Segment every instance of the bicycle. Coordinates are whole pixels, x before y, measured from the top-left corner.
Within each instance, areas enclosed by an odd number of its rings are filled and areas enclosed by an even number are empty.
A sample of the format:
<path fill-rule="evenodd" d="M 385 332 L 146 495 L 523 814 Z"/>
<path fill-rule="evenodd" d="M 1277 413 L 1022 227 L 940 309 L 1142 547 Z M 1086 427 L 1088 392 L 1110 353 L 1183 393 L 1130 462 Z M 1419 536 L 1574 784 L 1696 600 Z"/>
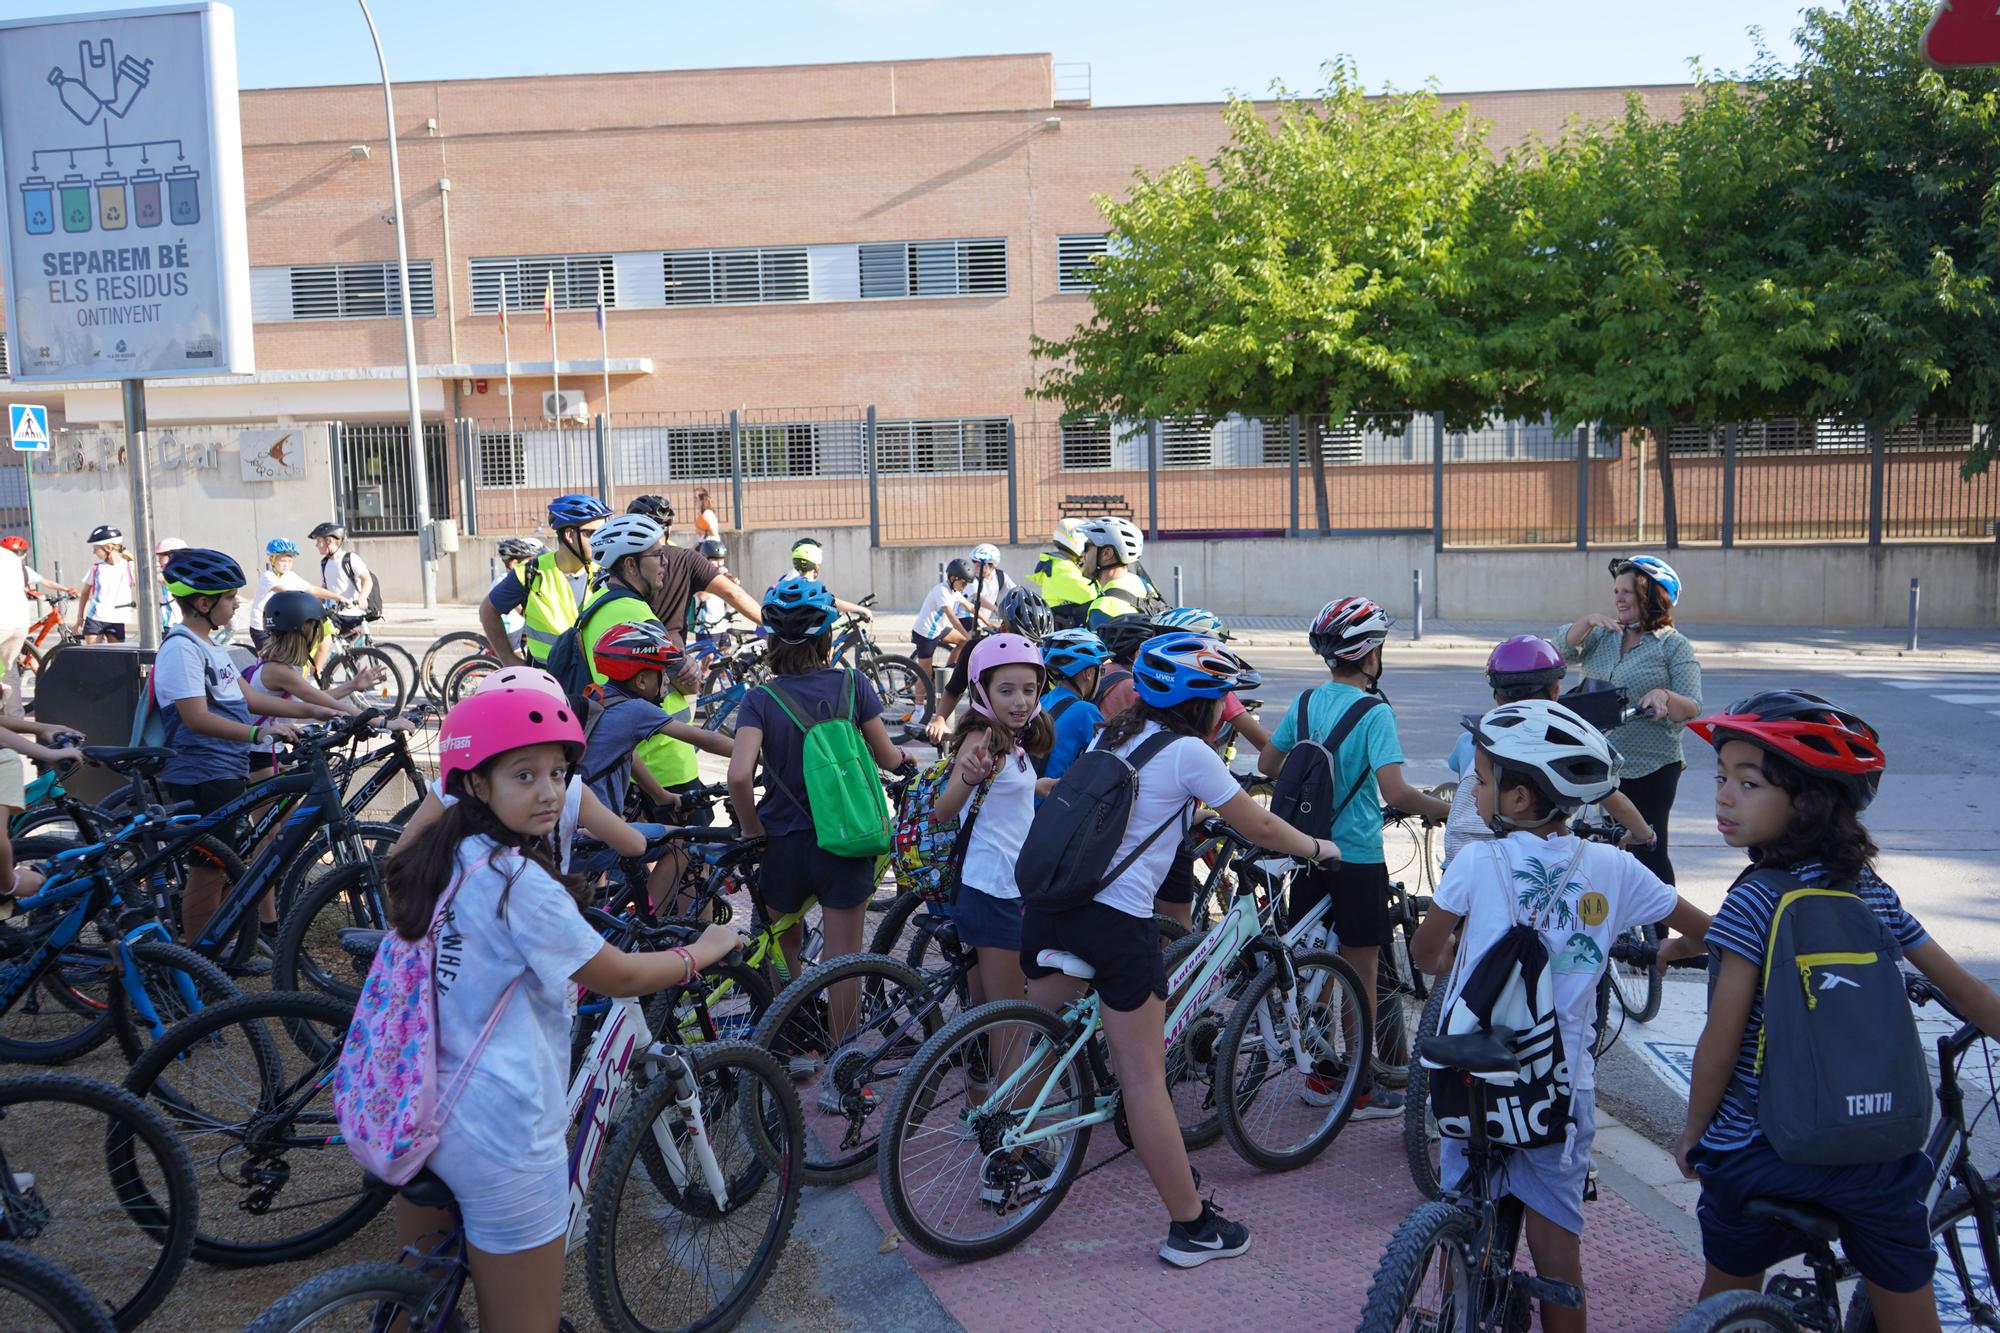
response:
<path fill-rule="evenodd" d="M 883 704 L 883 723 L 893 731 L 927 722 L 934 708 L 933 681 L 929 670 L 908 656 L 884 652 L 872 635 L 871 621 L 853 613 L 843 613 L 830 650 L 830 662 L 852 668 L 871 684 Z M 862 599 L 861 606 L 872 608 L 876 598 L 872 593 Z"/>
<path fill-rule="evenodd" d="M 63 616 L 62 609 L 65 603 L 75 600 L 76 594 L 68 589 L 57 588 L 52 592 L 30 591 L 28 595 L 48 602 L 49 610 L 29 626 L 16 664 L 25 681 L 28 674 L 35 673 L 37 681 L 42 668 L 63 648 L 82 643 L 82 637 Z"/>
<path fill-rule="evenodd" d="M 900 1233 L 928 1253 L 961 1261 L 989 1257 L 1017 1245 L 1045 1221 L 1077 1178 L 1093 1127 L 1111 1122 L 1128 1148 L 1118 1087 L 1103 1050 L 1098 997 L 1090 991 L 1057 1014 L 1021 999 L 997 1001 L 966 1011 L 929 1038 L 910 1061 L 884 1115 L 880 1180 L 884 1204 Z M 1165 954 L 1169 993 L 1165 1018 L 1167 1082 L 1185 1138 L 1194 1147 L 1223 1135 L 1225 1115 L 1214 1087 L 1220 1034 L 1236 1016 L 1221 1014 L 1222 1004 L 1262 984 L 1266 972 L 1288 977 L 1294 964 L 1286 947 L 1266 932 L 1252 896 L 1243 893 L 1210 931 L 1178 941 Z M 1088 981 L 1093 969 L 1074 955 L 1051 950 L 1041 954 L 1043 964 Z M 1343 1084 L 1330 1120 L 1359 1095 L 1359 1061 L 1349 1061 L 1337 1074 Z M 1010 1050 L 1021 1052 L 1011 1071 L 991 1082 Z M 1287 1032 L 1298 1033 L 1298 1009 L 1288 997 Z M 1365 1048 L 1367 1019 L 1358 1006 L 1358 981 L 1354 1016 Z M 1294 1036 L 1292 1058 L 1307 1059 Z M 1333 976 L 1345 966 L 1327 954 Z M 982 1218 L 994 1225 L 974 1231 L 970 1224 Z"/>
<path fill-rule="evenodd" d="M 375 666 L 383 672 L 383 682 L 351 695 L 357 704 L 394 715 L 409 697 L 412 682 L 420 676 L 416 659 L 398 644 L 372 638 L 366 624 L 380 618 L 358 609 L 336 608 L 330 611 L 326 622 L 335 646 L 316 676 L 320 688 L 330 690 L 353 679 L 364 667 Z"/>
<path fill-rule="evenodd" d="M 436 701 L 444 697 L 444 683 L 452 668 L 469 656 L 490 655 L 491 648 L 482 632 L 461 630 L 445 633 L 433 641 L 420 657 L 413 679 L 424 691 L 427 698 Z"/>
<path fill-rule="evenodd" d="M 685 1047 L 655 1040 L 635 999 L 615 1000 L 571 1085 L 570 1211 L 565 1250 L 584 1247 L 591 1300 L 605 1326 L 619 1330 L 729 1327 L 747 1310 L 771 1275 L 793 1224 L 802 1187 L 799 1166 L 804 1131 L 797 1099 L 775 1058 L 748 1043 L 731 1041 Z M 470 1275 L 463 1227 L 456 1220 L 449 1232 L 428 1251 L 410 1252 L 414 1267 L 380 1261 L 351 1265 L 313 1279 L 290 1292 L 249 1326 L 258 1333 L 310 1328 L 340 1308 L 369 1311 L 374 1327 L 387 1328 L 397 1314 L 431 1328 L 462 1328 L 455 1311 Z M 456 1210 L 448 1185 L 426 1170 L 400 1190 L 413 1204 Z M 711 1232 L 736 1229 L 739 1215 L 756 1228 L 751 1244 L 705 1245 Z"/>
<path fill-rule="evenodd" d="M 1934 1168 L 1924 1199 L 1933 1245 L 1941 1257 L 1932 1284 L 1945 1327 L 2000 1329 L 2000 1294 L 1994 1283 L 2000 1272 L 2000 1218 L 1992 1179 L 1972 1160 L 1976 1136 L 1993 1131 L 1992 1118 L 2000 1118 L 2000 1057 L 1979 1028 L 1967 1021 L 1936 987 L 1921 975 L 1905 974 L 1906 993 L 1914 1005 L 1934 1003 L 1960 1025 L 1936 1040 L 1938 1113 L 1923 1151 Z M 1837 1216 L 1808 1202 L 1755 1198 L 1746 1207 L 1746 1214 L 1790 1228 L 1799 1240 L 1811 1276 L 1771 1275 L 1762 1292 L 1726 1292 L 1704 1300 L 1674 1325 L 1674 1333 L 1719 1333 L 1725 1329 L 1755 1330 L 1844 1329 L 1846 1333 L 1873 1333 L 1877 1326 L 1866 1284 L 1856 1284 L 1843 1321 L 1839 1303 L 1840 1286 L 1859 1274 L 1833 1251 L 1840 1224 Z M 1961 1076 L 1971 1071 L 1985 1084 L 1984 1100 L 1968 1122 Z"/>
<path fill-rule="evenodd" d="M 1418 1205 L 1399 1225 L 1380 1260 L 1366 1298 L 1358 1333 L 1393 1333 L 1397 1330 L 1451 1330 L 1455 1333 L 1516 1333 L 1529 1327 L 1531 1301 L 1571 1309 L 1583 1308 L 1584 1293 L 1570 1283 L 1517 1271 L 1513 1264 L 1521 1242 L 1525 1206 L 1509 1195 L 1496 1196 L 1500 1165 L 1509 1149 L 1489 1142 L 1486 1121 L 1486 1089 L 1490 1081 L 1511 1081 L 1521 1074 L 1518 1059 L 1497 1035 L 1479 1032 L 1424 1038 L 1419 1050 L 1440 1067 L 1430 1077 L 1459 1076 L 1465 1081 L 1470 1096 L 1467 1174 L 1458 1186 L 1442 1188 L 1435 1200 Z"/>
<path fill-rule="evenodd" d="M 197 1228 L 198 1196 L 193 1162 L 166 1122 L 155 1111 L 116 1085 L 68 1074 L 41 1073 L 0 1078 L 0 1240 L 4 1250 L 33 1264 L 60 1258 L 70 1282 L 83 1291 L 105 1327 L 135 1328 L 160 1306 L 186 1268 Z M 21 1322 L 12 1314 L 0 1313 L 0 1328 L 45 1327 Z M 6 1277 L 0 1277 L 0 1290 L 14 1290 Z"/>
<path fill-rule="evenodd" d="M 76 1278 L 58 1264 L 10 1244 L 0 1243 L 0 1327 L 49 1329 L 59 1333 L 108 1333 L 116 1327 L 100 1303 Z"/>

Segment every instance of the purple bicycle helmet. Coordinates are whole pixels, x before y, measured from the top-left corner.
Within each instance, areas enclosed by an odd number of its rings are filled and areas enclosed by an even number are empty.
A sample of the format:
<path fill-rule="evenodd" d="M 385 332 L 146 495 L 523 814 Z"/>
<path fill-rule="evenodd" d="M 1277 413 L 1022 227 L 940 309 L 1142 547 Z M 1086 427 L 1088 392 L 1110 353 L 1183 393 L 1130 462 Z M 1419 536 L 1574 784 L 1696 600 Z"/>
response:
<path fill-rule="evenodd" d="M 1561 682 L 1566 674 L 1566 664 L 1560 651 L 1549 641 L 1538 636 L 1524 634 L 1511 637 L 1498 644 L 1489 656 L 1485 667 L 1490 686 L 1496 690 L 1527 687 L 1539 687 Z"/>

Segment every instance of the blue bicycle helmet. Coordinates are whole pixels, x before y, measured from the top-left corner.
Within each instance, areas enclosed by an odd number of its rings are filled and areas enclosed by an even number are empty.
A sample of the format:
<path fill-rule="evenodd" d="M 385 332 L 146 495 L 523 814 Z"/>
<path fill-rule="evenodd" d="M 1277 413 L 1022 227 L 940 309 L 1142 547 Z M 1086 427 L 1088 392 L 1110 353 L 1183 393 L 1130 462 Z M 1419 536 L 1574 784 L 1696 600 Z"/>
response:
<path fill-rule="evenodd" d="M 550 502 L 547 510 L 550 526 L 557 530 L 577 527 L 585 523 L 608 519 L 612 513 L 608 506 L 593 496 L 575 493 L 558 496 Z"/>
<path fill-rule="evenodd" d="M 263 628 L 272 634 L 290 633 L 324 621 L 328 613 L 325 604 L 311 594 L 303 591 L 290 590 L 275 593 L 265 605 Z"/>
<path fill-rule="evenodd" d="M 1164 630 L 1176 630 L 1222 640 L 1229 639 L 1224 622 L 1212 612 L 1205 609 L 1192 607 L 1178 607 L 1152 616 L 1153 623 Z"/>
<path fill-rule="evenodd" d="M 1681 588 L 1681 582 L 1677 573 L 1670 565 L 1656 557 L 1643 555 L 1635 557 L 1619 557 L 1612 560 L 1609 567 L 1614 578 L 1628 572 L 1643 573 L 1665 592 L 1670 606 L 1676 606 Z"/>
<path fill-rule="evenodd" d="M 1045 637 L 1040 644 L 1043 660 L 1052 675 L 1072 679 L 1093 667 L 1099 667 L 1110 660 L 1110 651 L 1098 635 L 1086 629 L 1075 628 L 1057 632 Z"/>
<path fill-rule="evenodd" d="M 300 553 L 298 546 L 289 539 L 276 538 L 268 541 L 265 549 L 268 556 L 296 556 Z"/>
<path fill-rule="evenodd" d="M 189 548 L 172 553 L 162 572 L 167 589 L 172 596 L 219 595 L 244 587 L 247 581 L 241 568 L 233 558 L 218 551 L 201 548 Z"/>
<path fill-rule="evenodd" d="M 1138 697 L 1153 706 L 1168 707 L 1191 700 L 1214 700 L 1236 690 L 1253 688 L 1262 683 L 1260 674 L 1214 639 L 1190 633 L 1173 632 L 1150 639 L 1139 651 L 1133 665 L 1133 685 Z"/>
<path fill-rule="evenodd" d="M 828 632 L 838 617 L 832 594 L 819 581 L 794 575 L 781 580 L 766 593 L 762 606 L 763 624 L 778 638 L 786 642 L 798 643 L 819 637 Z"/>

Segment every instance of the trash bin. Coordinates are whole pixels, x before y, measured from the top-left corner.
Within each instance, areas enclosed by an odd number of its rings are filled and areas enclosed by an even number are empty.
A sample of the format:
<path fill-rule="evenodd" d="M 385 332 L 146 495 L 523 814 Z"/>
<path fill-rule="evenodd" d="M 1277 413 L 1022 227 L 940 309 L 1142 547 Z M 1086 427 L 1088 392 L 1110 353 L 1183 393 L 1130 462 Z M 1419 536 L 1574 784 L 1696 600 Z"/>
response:
<path fill-rule="evenodd" d="M 51 668 L 38 673 L 35 715 L 38 720 L 60 724 L 84 734 L 89 744 L 124 745 L 130 740 L 131 724 L 154 653 L 133 645 L 75 645 L 62 649 Z M 124 785 L 125 779 L 113 771 L 87 765 L 78 767 L 65 783 L 67 789 L 84 801 L 98 802 Z"/>

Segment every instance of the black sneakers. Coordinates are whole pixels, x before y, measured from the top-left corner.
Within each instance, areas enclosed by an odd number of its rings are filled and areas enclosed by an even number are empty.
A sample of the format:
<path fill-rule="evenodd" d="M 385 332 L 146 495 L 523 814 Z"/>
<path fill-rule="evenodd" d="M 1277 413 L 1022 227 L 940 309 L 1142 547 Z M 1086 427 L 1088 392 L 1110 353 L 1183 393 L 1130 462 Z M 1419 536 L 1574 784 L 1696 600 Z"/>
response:
<path fill-rule="evenodd" d="M 1180 1268 L 1195 1267 L 1215 1259 L 1234 1257 L 1245 1253 L 1250 1245 L 1250 1232 L 1243 1224 L 1227 1220 L 1211 1200 L 1204 1203 L 1202 1214 L 1191 1223 L 1172 1222 L 1168 1235 L 1159 1252 L 1162 1259 Z"/>

